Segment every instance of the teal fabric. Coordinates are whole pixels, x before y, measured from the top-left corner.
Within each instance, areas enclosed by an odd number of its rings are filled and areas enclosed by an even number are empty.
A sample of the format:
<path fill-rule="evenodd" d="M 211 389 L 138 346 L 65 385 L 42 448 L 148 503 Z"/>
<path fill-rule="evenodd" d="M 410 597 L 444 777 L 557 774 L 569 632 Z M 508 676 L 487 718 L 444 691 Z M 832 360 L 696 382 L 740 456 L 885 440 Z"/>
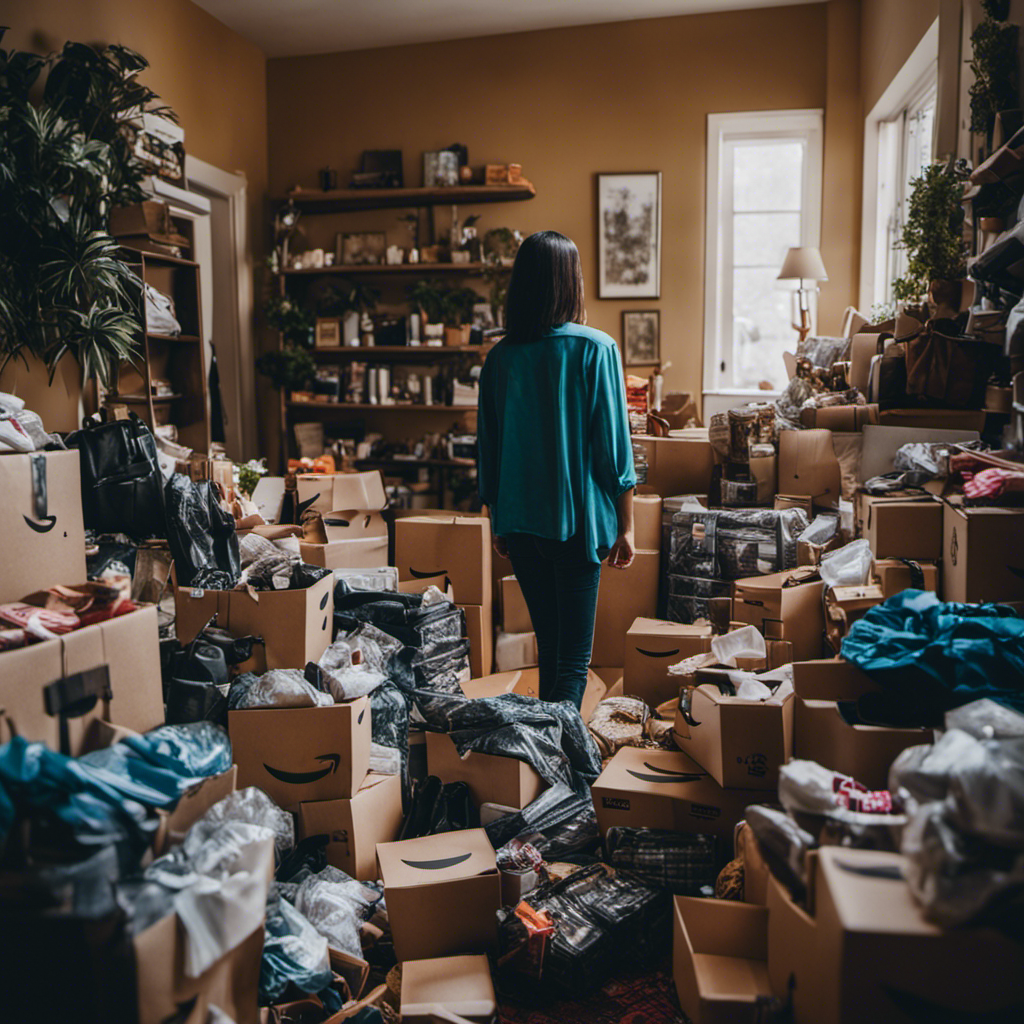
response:
<path fill-rule="evenodd" d="M 561 542 L 578 535 L 587 559 L 600 563 L 599 549 L 610 549 L 618 534 L 615 500 L 636 482 L 620 361 L 616 342 L 603 332 L 574 323 L 557 326 L 548 337 L 531 342 L 500 341 L 488 356 L 481 375 L 478 424 L 478 480 L 481 499 L 490 509 L 496 536 L 524 533 Z"/>

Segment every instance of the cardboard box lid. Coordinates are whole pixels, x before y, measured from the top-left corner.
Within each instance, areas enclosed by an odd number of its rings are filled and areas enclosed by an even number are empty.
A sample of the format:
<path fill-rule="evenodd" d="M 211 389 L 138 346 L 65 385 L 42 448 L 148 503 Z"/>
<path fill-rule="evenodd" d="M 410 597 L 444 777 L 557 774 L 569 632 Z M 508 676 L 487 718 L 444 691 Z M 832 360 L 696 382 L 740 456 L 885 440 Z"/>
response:
<path fill-rule="evenodd" d="M 712 681 L 701 682 L 702 677 L 706 678 L 708 674 L 719 672 L 727 673 L 740 671 L 728 668 L 719 669 L 711 668 L 698 670 L 695 674 L 694 679 L 697 684 L 694 691 L 694 698 L 699 693 L 705 699 L 716 705 L 733 706 L 753 709 L 766 707 L 775 708 L 780 708 L 794 697 L 794 691 L 788 690 L 781 699 L 773 693 L 770 697 L 760 700 L 752 700 L 723 694 L 716 683 Z M 695 709 L 691 707 L 691 717 L 699 721 L 700 716 Z"/>
<path fill-rule="evenodd" d="M 680 638 L 699 638 L 710 637 L 712 633 L 710 625 L 706 624 L 685 624 L 650 618 L 640 616 L 634 620 L 627 633 L 627 637 L 653 637 L 669 639 Z"/>
<path fill-rule="evenodd" d="M 328 543 L 339 541 L 356 541 L 382 538 L 386 541 L 388 534 L 388 526 L 382 515 L 375 511 L 366 511 L 354 508 L 345 508 L 324 513 L 323 520 Z"/>
<path fill-rule="evenodd" d="M 430 959 L 405 961 L 402 966 L 401 989 L 401 1014 L 403 1018 L 409 1016 L 428 1016 L 431 1006 L 439 1005 L 450 1012 L 464 1017 L 489 1019 L 496 1012 L 496 1001 L 488 957 L 484 955 L 465 955 Z"/>
<path fill-rule="evenodd" d="M 403 888 L 476 877 L 497 872 L 495 853 L 484 829 L 471 829 L 388 843 L 377 844 L 377 855 L 385 888 Z"/>
<path fill-rule="evenodd" d="M 647 793 L 670 797 L 687 797 L 696 786 L 715 784 L 708 773 L 695 761 L 682 752 L 623 747 L 613 757 L 594 784 L 594 788 Z"/>
<path fill-rule="evenodd" d="M 388 502 L 380 470 L 364 472 L 345 474 L 301 474 L 297 476 L 297 490 L 300 506 L 321 508 L 325 501 L 328 508 L 369 511 L 380 511 L 387 507 Z"/>

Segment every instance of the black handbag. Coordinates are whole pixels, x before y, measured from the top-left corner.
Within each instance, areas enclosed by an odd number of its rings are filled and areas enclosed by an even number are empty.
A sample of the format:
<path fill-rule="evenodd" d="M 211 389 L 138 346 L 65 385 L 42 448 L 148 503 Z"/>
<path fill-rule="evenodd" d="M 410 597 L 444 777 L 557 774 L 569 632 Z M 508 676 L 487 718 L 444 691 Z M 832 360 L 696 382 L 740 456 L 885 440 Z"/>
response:
<path fill-rule="evenodd" d="M 163 481 L 157 458 L 156 442 L 147 425 L 134 412 L 129 418 L 89 424 L 66 437 L 68 447 L 79 449 L 84 523 L 86 528 L 101 533 L 124 533 L 136 540 L 165 535 Z"/>

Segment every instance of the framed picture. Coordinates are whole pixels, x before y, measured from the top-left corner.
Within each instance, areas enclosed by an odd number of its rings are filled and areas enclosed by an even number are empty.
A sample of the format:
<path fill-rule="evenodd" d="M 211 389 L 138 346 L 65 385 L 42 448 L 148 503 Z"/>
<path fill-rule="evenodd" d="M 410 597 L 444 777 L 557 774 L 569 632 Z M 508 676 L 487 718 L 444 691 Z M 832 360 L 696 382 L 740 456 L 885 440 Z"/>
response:
<path fill-rule="evenodd" d="M 450 150 L 423 152 L 423 185 L 428 188 L 437 187 L 449 187 L 456 186 L 459 181 L 459 154 Z"/>
<path fill-rule="evenodd" d="M 625 366 L 651 366 L 661 363 L 660 348 L 660 310 L 630 310 L 623 311 L 622 318 L 623 349 Z"/>
<path fill-rule="evenodd" d="M 363 232 L 359 233 L 344 233 L 339 236 L 340 242 L 337 263 L 351 265 L 375 265 L 384 264 L 386 260 L 387 241 L 385 232 Z"/>
<path fill-rule="evenodd" d="M 660 298 L 661 214 L 661 172 L 598 173 L 597 222 L 598 226 L 599 298 Z"/>
<path fill-rule="evenodd" d="M 489 302 L 478 302 L 473 305 L 472 320 L 473 326 L 483 330 L 487 330 L 496 327 L 492 306 Z"/>
<path fill-rule="evenodd" d="M 341 324 L 339 319 L 333 318 L 317 318 L 315 326 L 315 349 L 332 349 L 341 347 Z"/>

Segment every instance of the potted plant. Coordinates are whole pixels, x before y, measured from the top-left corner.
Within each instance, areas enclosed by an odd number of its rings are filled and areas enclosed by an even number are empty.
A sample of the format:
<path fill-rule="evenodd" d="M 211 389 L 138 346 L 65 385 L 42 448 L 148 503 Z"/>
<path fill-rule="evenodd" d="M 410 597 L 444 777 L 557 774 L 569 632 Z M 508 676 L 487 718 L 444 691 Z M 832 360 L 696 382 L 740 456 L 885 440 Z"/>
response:
<path fill-rule="evenodd" d="M 256 360 L 256 368 L 259 373 L 268 377 L 275 389 L 304 390 L 315 375 L 316 366 L 312 356 L 305 348 L 288 346 L 266 352 Z"/>
<path fill-rule="evenodd" d="M 474 305 L 480 300 L 480 296 L 470 287 L 447 289 L 442 298 L 442 306 L 445 342 L 447 346 L 460 346 L 468 344 Z"/>
<path fill-rule="evenodd" d="M 985 16 L 971 34 L 972 58 L 969 65 L 975 79 L 970 87 L 971 131 L 985 137 L 986 152 L 991 151 L 996 114 L 1019 107 L 1019 89 L 1020 83 L 1018 49 L 1019 26 L 1006 23 L 1010 12 L 1010 0 L 982 0 Z"/>
<path fill-rule="evenodd" d="M 444 286 L 436 282 L 420 280 L 409 289 L 410 302 L 419 312 L 422 324 L 422 336 L 429 344 L 432 339 L 440 339 L 444 334 L 444 301 L 446 290 Z"/>
<path fill-rule="evenodd" d="M 501 227 L 488 230 L 483 239 L 483 254 L 486 260 L 508 267 L 512 266 L 517 251 L 522 240 L 520 232 L 506 227 Z"/>
<path fill-rule="evenodd" d="M 899 244 L 907 253 L 907 272 L 893 283 L 893 296 L 899 301 L 917 301 L 928 295 L 937 306 L 958 308 L 967 259 L 968 247 L 963 235 L 964 212 L 961 203 L 963 184 L 969 174 L 963 163 L 950 160 L 947 164 L 933 164 L 926 168 L 919 177 L 913 180 L 906 218 Z"/>

